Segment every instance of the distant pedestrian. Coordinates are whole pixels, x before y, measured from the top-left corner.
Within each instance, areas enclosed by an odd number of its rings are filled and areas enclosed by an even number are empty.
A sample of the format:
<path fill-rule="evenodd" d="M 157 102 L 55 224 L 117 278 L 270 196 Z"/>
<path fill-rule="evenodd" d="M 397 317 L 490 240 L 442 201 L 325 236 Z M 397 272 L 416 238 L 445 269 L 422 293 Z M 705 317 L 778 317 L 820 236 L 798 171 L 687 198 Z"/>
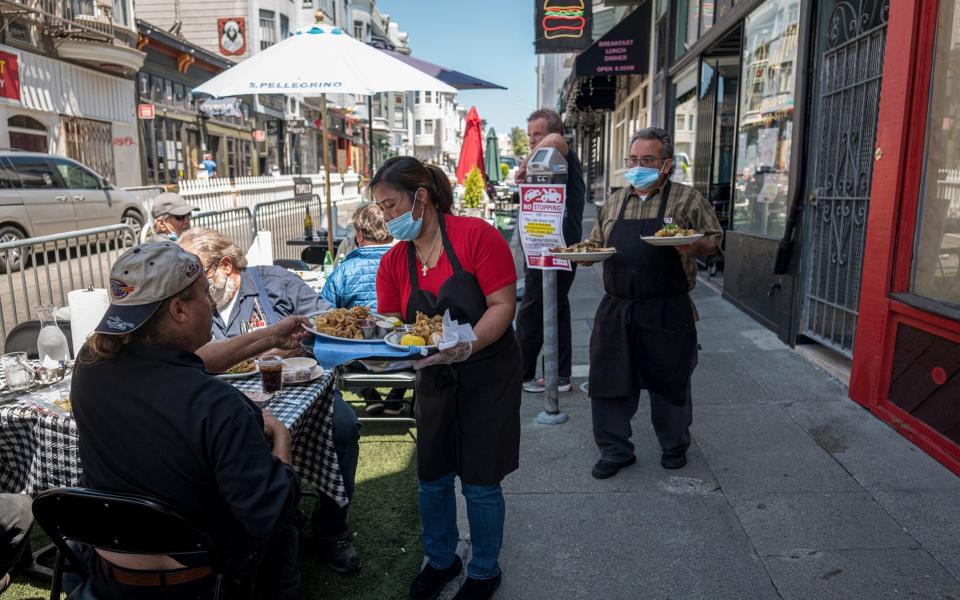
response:
<path fill-rule="evenodd" d="M 527 162 L 539 148 L 553 147 L 567 159 L 568 173 L 566 188 L 566 206 L 562 224 L 563 237 L 567 244 L 579 242 L 582 236 L 582 220 L 586 191 L 582 165 L 574 150 L 570 148 L 563 135 L 564 127 L 562 120 L 558 112 L 548 109 L 534 111 L 528 118 L 528 134 L 531 151 L 518 169 L 516 177 L 518 182 L 525 180 Z M 523 297 L 517 316 L 517 336 L 522 352 L 524 391 L 535 393 L 545 390 L 543 379 L 536 380 L 537 360 L 543 345 L 543 316 L 542 269 L 526 269 Z M 572 264 L 572 271 L 557 271 L 558 357 L 559 391 L 569 391 L 571 387 L 572 359 L 572 338 L 570 308 L 568 296 L 576 274 L 576 265 Z"/>
<path fill-rule="evenodd" d="M 213 160 L 213 155 L 209 153 L 205 153 L 201 162 L 196 165 L 198 169 L 203 169 L 206 173 L 207 178 L 213 178 L 217 177 L 217 163 Z"/>
<path fill-rule="evenodd" d="M 644 128 L 633 135 L 625 162 L 628 185 L 609 198 L 600 210 L 589 238 L 604 247 L 616 247 L 617 254 L 603 262 L 604 294 L 596 313 L 590 344 L 589 392 L 591 399 L 594 435 L 602 456 L 593 469 L 593 477 L 603 479 L 636 462 L 630 422 L 638 408 L 640 392 L 645 388 L 650 394 L 652 423 L 662 449 L 661 464 L 666 470 L 685 467 L 692 419 L 691 375 L 697 363 L 696 313 L 689 292 L 694 288 L 697 272 L 696 257 L 718 253 L 723 234 L 711 204 L 696 189 L 669 180 L 673 165 L 674 147 L 668 132 L 658 128 Z M 669 223 L 705 235 L 693 244 L 671 247 L 653 246 L 641 240 L 641 236 L 652 236 Z"/>
<path fill-rule="evenodd" d="M 156 197 L 153 202 L 151 209 L 152 222 L 141 233 L 141 242 L 164 241 L 175 241 L 191 226 L 190 215 L 197 208 L 188 204 L 182 196 L 169 192 L 165 192 Z"/>

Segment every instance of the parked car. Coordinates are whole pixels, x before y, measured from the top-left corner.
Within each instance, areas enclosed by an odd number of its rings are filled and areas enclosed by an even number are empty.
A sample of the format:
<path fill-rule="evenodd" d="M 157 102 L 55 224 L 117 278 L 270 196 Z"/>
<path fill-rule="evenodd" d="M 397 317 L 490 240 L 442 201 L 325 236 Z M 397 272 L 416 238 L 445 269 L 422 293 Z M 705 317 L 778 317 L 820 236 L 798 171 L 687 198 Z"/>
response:
<path fill-rule="evenodd" d="M 122 223 L 131 226 L 138 235 L 146 219 L 142 206 L 132 193 L 116 188 L 107 180 L 85 166 L 69 158 L 49 154 L 0 150 L 0 243 Z M 10 253 L 8 261 L 7 253 L 0 253 L 0 273 L 20 269 L 29 258 Z"/>

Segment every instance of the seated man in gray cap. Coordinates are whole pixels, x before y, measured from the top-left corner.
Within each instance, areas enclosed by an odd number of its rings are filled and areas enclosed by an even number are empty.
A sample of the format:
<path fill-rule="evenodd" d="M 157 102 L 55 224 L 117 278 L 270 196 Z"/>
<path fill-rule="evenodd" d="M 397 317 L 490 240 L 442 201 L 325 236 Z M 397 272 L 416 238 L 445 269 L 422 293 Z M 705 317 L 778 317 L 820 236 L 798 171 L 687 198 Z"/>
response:
<path fill-rule="evenodd" d="M 297 598 L 300 587 L 297 566 L 297 531 L 293 523 L 300 497 L 299 481 L 291 465 L 290 432 L 267 410 L 262 411 L 234 387 L 210 375 L 197 351 L 209 345 L 213 304 L 199 259 L 171 242 L 148 243 L 123 253 L 110 270 L 110 308 L 78 355 L 71 393 L 85 486 L 107 491 L 148 496 L 161 500 L 208 531 L 227 567 L 233 589 L 246 589 L 255 583 L 260 598 Z M 97 550 L 90 553 L 93 590 L 101 597 L 206 597 L 211 585 L 209 564 L 189 557 L 116 554 Z M 267 341 L 268 329 L 249 336 L 262 336 Z M 299 341 L 291 334 L 288 346 Z"/>
<path fill-rule="evenodd" d="M 152 221 L 149 226 L 144 228 L 141 238 L 141 242 L 156 241 L 175 241 L 191 226 L 190 219 L 191 212 L 199 209 L 188 204 L 183 197 L 175 193 L 165 192 L 156 197 L 153 202 L 151 210 Z"/>

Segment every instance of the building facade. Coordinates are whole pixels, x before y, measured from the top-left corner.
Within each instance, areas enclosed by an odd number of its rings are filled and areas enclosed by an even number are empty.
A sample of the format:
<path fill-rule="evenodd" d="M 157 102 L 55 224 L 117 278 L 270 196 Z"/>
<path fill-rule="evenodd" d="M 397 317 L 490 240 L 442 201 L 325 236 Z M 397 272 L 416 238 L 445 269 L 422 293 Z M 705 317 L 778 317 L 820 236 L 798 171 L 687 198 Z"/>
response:
<path fill-rule="evenodd" d="M 0 82 L 0 146 L 64 155 L 78 160 L 119 186 L 140 185 L 141 179 L 137 157 L 140 145 L 136 117 L 135 75 L 146 57 L 137 48 L 132 2 L 117 0 L 108 6 L 64 1 L 41 6 L 4 0 L 0 2 Z"/>

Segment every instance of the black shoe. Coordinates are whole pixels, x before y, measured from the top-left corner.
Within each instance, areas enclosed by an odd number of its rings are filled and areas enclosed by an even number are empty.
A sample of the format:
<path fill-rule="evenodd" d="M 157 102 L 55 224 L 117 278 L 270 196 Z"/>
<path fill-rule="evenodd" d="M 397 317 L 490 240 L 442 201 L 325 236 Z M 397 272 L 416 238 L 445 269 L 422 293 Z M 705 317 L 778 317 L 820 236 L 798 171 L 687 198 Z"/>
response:
<path fill-rule="evenodd" d="M 360 395 L 366 403 L 366 412 L 371 415 L 381 414 L 384 410 L 384 404 L 380 393 L 375 388 L 365 388 L 360 391 Z"/>
<path fill-rule="evenodd" d="M 661 466 L 665 469 L 674 470 L 683 468 L 687 463 L 687 459 L 685 453 L 677 454 L 671 454 L 663 453 L 661 457 Z"/>
<path fill-rule="evenodd" d="M 395 388 L 390 391 L 384 400 L 384 411 L 386 414 L 394 416 L 402 414 L 405 410 L 405 405 L 403 401 L 405 396 L 405 389 L 397 389 Z"/>
<path fill-rule="evenodd" d="M 623 462 L 615 462 L 602 459 L 598 461 L 592 470 L 592 475 L 598 479 L 604 479 L 609 478 L 617 474 L 619 470 L 625 467 L 636 463 L 636 458 L 635 456 Z"/>
<path fill-rule="evenodd" d="M 448 582 L 457 577 L 460 573 L 462 569 L 462 560 L 455 554 L 454 561 L 448 568 L 441 570 L 436 569 L 427 564 L 414 579 L 411 585 L 409 597 L 412 600 L 434 600 L 440 593 Z"/>
<path fill-rule="evenodd" d="M 351 536 L 349 532 L 335 538 L 318 539 L 317 544 L 321 552 L 332 570 L 342 575 L 348 575 L 357 572 L 361 567 L 361 560 L 351 541 Z"/>
<path fill-rule="evenodd" d="M 499 574 L 493 578 L 480 580 L 468 577 L 464 582 L 455 596 L 453 600 L 487 600 L 493 597 L 495 592 L 501 584 L 501 575 Z"/>

